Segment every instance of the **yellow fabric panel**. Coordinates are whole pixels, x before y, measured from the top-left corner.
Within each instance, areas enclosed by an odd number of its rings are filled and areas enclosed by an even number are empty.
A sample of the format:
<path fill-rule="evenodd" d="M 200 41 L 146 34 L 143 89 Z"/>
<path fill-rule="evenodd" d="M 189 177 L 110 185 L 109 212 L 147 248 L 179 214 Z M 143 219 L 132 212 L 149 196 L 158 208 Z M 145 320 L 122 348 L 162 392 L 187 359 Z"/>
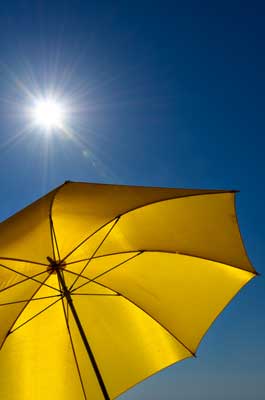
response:
<path fill-rule="evenodd" d="M 38 313 L 46 307 L 50 305 L 60 298 L 61 295 L 59 291 L 58 280 L 56 274 L 52 274 L 46 281 L 49 287 L 45 286 L 41 287 L 33 297 L 32 300 L 23 311 L 17 320 L 12 329 L 13 330 Z M 34 300 L 42 297 L 49 297 L 44 299 Z M 51 289 L 52 286 L 56 289 Z M 53 297 L 57 295 L 59 297 Z M 61 312 L 64 309 L 60 309 Z"/>
<path fill-rule="evenodd" d="M 0 224 L 0 257 L 8 257 L 47 263 L 46 256 L 52 256 L 52 248 L 49 217 L 49 211 L 52 199 L 55 191 L 48 194 Z"/>
<path fill-rule="evenodd" d="M 191 354 L 164 329 L 145 313 L 128 301 L 120 296 L 74 296 L 74 303 L 95 357 L 104 382 L 111 399 L 147 377 L 175 362 L 191 356 Z M 81 370 L 86 372 L 87 358 L 84 354 L 80 360 Z M 98 399 L 97 394 L 90 391 L 86 394 L 88 399 Z M 73 335 L 75 344 L 80 333 L 76 332 Z M 87 383 L 88 390 L 94 386 Z"/>
<path fill-rule="evenodd" d="M 34 277 L 35 274 L 41 274 L 34 279 L 42 281 L 43 277 L 45 271 L 47 271 L 47 267 L 45 266 L 32 263 L 18 261 L 12 260 L 0 260 L 0 292 L 5 289 L 11 285 L 18 283 L 20 281 L 24 280 L 28 277 Z"/>
<path fill-rule="evenodd" d="M 53 399 L 80 400 L 84 398 L 73 355 L 67 330 L 61 302 L 59 302 L 32 320 L 9 335 L 0 353 L 0 363 L 1 367 L 0 380 L 0 398 L 7 400 L 42 400 Z M 29 318 L 37 312 L 52 302 L 50 300 L 35 300 L 25 310 L 22 318 L 18 320 L 18 324 Z M 38 296 L 46 296 L 53 295 L 54 291 L 44 287 L 39 290 Z M 54 278 L 53 280 L 52 284 L 56 284 Z"/>
<path fill-rule="evenodd" d="M 234 193 L 223 193 L 188 197 L 159 202 L 133 211 L 123 216 L 102 245 L 96 255 L 101 255 L 121 251 L 135 251 L 143 249 L 150 250 L 172 251 L 204 258 L 228 264 L 255 272 L 246 254 L 238 228 L 234 206 Z"/>
<path fill-rule="evenodd" d="M 23 300 L 30 300 L 33 294 L 37 291 L 41 284 L 46 278 L 48 274 L 44 273 L 35 278 L 41 283 L 26 278 L 15 272 L 13 272 L 16 270 L 30 276 L 46 271 L 46 268 L 38 265 L 5 260 L 4 264 L 2 260 L 0 267 L 0 322 L 1 320 L 0 329 L 0 347 L 7 334 L 7 333 L 26 304 L 26 302 L 6 305 L 8 303 L 12 303 Z M 4 268 L 7 267 L 14 269 L 14 271 Z"/>
<path fill-rule="evenodd" d="M 103 225 L 109 222 L 114 218 L 130 210 L 152 202 L 175 197 L 190 196 L 196 194 L 213 192 L 214 193 L 223 191 L 183 189 L 174 189 L 146 187 L 94 184 L 81 183 L 68 183 L 60 188 L 55 197 L 52 209 L 52 213 L 56 235 L 61 255 L 62 258 L 78 244 Z"/>
<path fill-rule="evenodd" d="M 99 231 L 94 234 L 79 247 L 71 250 L 73 252 L 67 256 L 66 262 L 69 263 L 85 259 L 88 259 L 97 253 L 97 249 L 101 247 L 101 244 L 115 226 L 115 222 L 112 221 L 108 224 L 100 229 Z M 71 235 L 67 235 L 65 243 L 61 242 L 60 245 L 60 251 L 62 254 L 68 254 L 69 248 L 68 237 L 70 236 L 71 241 Z"/>
<path fill-rule="evenodd" d="M 97 279 L 98 282 L 121 294 L 139 306 L 164 326 L 194 353 L 201 339 L 216 317 L 236 294 L 254 275 L 250 272 L 227 266 L 222 264 L 187 256 L 158 253 L 144 253 Z M 86 271 L 86 275 L 90 278 L 97 276 L 96 269 L 96 262 L 103 263 L 104 261 L 100 258 L 94 261 L 94 268 Z M 102 272 L 102 265 L 99 265 L 98 270 Z"/>

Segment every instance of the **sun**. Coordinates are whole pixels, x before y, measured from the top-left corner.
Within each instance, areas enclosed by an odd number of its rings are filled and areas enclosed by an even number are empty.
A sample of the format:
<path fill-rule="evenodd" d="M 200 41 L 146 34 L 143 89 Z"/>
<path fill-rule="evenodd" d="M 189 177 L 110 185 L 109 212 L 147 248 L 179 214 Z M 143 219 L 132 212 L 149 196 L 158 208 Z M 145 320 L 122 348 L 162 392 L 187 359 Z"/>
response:
<path fill-rule="evenodd" d="M 37 126 L 46 130 L 46 131 L 50 131 L 54 129 L 62 128 L 64 122 L 65 116 L 65 110 L 63 104 L 56 100 L 52 98 L 47 97 L 47 98 L 36 100 L 32 108 L 31 113 L 32 122 Z"/>

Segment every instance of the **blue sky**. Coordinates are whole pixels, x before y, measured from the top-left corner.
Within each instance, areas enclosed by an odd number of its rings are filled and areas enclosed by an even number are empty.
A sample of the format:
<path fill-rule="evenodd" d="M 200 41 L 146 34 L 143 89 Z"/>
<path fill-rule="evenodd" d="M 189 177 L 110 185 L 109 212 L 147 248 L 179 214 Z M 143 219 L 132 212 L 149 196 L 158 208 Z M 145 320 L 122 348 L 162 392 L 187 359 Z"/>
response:
<path fill-rule="evenodd" d="M 264 275 L 263 251 L 265 234 L 264 201 L 264 144 L 265 56 L 264 50 L 265 28 L 265 8 L 263 2 L 227 1 L 97 1 L 21 1 L 1 3 L 0 12 L 0 170 L 1 204 L 0 219 L 5 218 L 66 180 L 161 186 L 239 189 L 237 207 L 241 229 L 249 255 L 256 269 Z M 207 334 L 198 352 L 198 359 L 185 361 L 172 367 L 141 384 L 123 396 L 123 400 L 174 399 L 193 400 L 197 399 L 230 400 L 245 399 L 262 400 L 265 391 L 264 308 L 265 303 L 264 276 L 250 283 L 229 306 Z M 28 121 L 23 111 L 30 102 L 29 93 L 43 93 L 52 89 L 60 93 L 61 97 L 67 99 L 70 110 L 67 124 L 72 133 L 71 139 L 58 131 L 48 136 L 39 129 L 28 129 Z"/>

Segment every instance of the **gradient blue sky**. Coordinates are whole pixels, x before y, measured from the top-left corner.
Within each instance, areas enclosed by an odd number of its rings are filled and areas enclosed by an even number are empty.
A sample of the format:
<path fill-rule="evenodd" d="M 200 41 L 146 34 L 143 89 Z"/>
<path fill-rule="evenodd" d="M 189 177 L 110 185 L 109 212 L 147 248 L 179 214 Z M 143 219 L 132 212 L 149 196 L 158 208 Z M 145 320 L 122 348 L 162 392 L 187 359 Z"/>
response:
<path fill-rule="evenodd" d="M 0 11 L 0 157 L 1 219 L 5 218 L 66 180 L 71 180 L 160 186 L 239 189 L 237 207 L 241 229 L 249 255 L 256 269 L 264 275 L 264 259 L 263 255 L 265 226 L 264 208 L 264 146 L 265 54 L 264 50 L 265 28 L 265 2 L 251 1 L 113 1 L 20 1 L 1 2 Z M 265 301 L 264 276 L 253 281 L 244 289 L 219 318 L 203 340 L 196 360 L 188 360 L 174 366 L 149 379 L 121 397 L 124 400 L 170 400 L 174 399 L 187 400 L 259 400 L 264 399 L 265 385 Z M 60 93 L 72 108 L 67 123 L 73 137 L 57 132 L 48 137 L 39 129 L 29 130 L 24 107 L 31 103 L 29 93 L 44 93 L 51 89 Z"/>

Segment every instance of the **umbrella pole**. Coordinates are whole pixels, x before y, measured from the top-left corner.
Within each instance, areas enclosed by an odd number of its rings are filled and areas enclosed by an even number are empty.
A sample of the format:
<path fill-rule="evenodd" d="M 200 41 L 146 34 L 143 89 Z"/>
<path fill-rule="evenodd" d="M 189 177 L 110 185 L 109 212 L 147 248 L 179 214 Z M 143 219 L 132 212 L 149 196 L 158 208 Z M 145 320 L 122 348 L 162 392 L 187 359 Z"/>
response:
<path fill-rule="evenodd" d="M 93 367 L 94 371 L 96 375 L 105 400 L 110 400 L 107 390 L 100 372 L 98 367 L 94 356 L 90 346 L 77 313 L 75 308 L 73 302 L 70 292 L 66 285 L 63 275 L 61 271 L 60 266 L 57 266 L 57 268 L 55 268 L 57 275 L 59 281 L 63 290 L 63 292 L 66 298 L 76 323 L 81 336 L 82 340 L 87 352 Z"/>

